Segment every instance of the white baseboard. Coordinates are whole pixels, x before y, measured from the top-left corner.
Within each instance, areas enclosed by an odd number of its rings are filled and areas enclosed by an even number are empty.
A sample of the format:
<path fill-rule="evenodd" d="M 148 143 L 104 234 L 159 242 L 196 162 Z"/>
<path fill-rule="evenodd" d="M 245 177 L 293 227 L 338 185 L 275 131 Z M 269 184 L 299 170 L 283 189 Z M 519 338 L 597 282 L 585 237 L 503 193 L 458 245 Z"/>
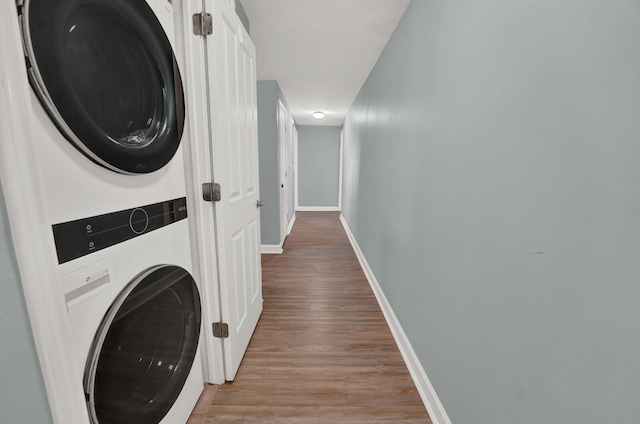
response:
<path fill-rule="evenodd" d="M 339 211 L 339 207 L 337 206 L 298 206 L 295 211 Z"/>
<path fill-rule="evenodd" d="M 283 249 L 281 245 L 261 245 L 261 253 L 264 254 L 281 254 L 283 253 Z"/>
<path fill-rule="evenodd" d="M 340 219 L 359 261 L 385 317 L 387 323 L 391 331 L 423 402 L 428 412 L 433 424 L 452 424 L 443 407 L 418 358 L 400 324 L 362 252 L 344 217 L 341 214 Z"/>
<path fill-rule="evenodd" d="M 287 232 L 288 235 L 291 234 L 292 229 L 296 219 L 295 212 L 291 219 L 288 225 Z"/>
<path fill-rule="evenodd" d="M 283 254 L 283 249 L 284 239 L 280 245 L 261 245 L 261 254 Z M 288 225 L 287 232 L 287 236 L 291 233 L 293 225 L 296 219 L 295 214 L 294 214 L 291 220 Z"/>

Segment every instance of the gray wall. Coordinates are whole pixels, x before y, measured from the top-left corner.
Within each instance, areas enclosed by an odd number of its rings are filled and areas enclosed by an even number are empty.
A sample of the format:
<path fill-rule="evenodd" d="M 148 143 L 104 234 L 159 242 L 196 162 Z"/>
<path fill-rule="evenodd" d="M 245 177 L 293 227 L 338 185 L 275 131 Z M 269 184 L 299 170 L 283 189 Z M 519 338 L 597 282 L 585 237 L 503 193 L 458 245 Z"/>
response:
<path fill-rule="evenodd" d="M 640 118 L 640 2 L 623 0 L 457 0 L 414 0 L 354 103 L 345 122 L 344 215 L 454 424 L 640 423 L 638 387 L 640 380 Z"/>
<path fill-rule="evenodd" d="M 341 127 L 319 126 L 298 126 L 299 133 L 298 148 L 298 181 L 299 185 L 298 192 L 298 198 L 299 206 L 312 207 L 316 206 L 327 207 L 338 207 L 339 154 L 340 134 Z"/>
<path fill-rule="evenodd" d="M 0 423 L 33 423 L 44 424 L 53 422 L 44 388 L 44 383 L 33 339 L 11 238 L 3 194 L 0 188 L 0 270 L 2 270 L 2 295 L 0 295 L 0 363 L 2 367 L 0 374 Z"/>
<path fill-rule="evenodd" d="M 277 115 L 278 86 L 276 81 L 257 81 L 258 122 L 259 158 L 260 190 L 260 197 L 263 204 L 261 211 L 261 245 L 280 245 L 280 226 L 278 162 Z"/>
<path fill-rule="evenodd" d="M 276 81 L 257 81 L 258 122 L 259 156 L 260 178 L 260 192 L 263 203 L 261 210 L 261 245 L 280 245 L 280 187 L 278 169 L 278 101 L 282 101 L 289 117 L 290 113 L 288 105 Z M 287 157 L 290 164 L 293 165 L 293 127 L 291 120 L 287 120 L 287 135 L 286 146 L 290 149 Z M 294 207 L 292 195 L 293 185 L 293 173 L 289 172 L 288 177 L 290 192 L 290 198 L 288 216 L 289 223 L 294 213 Z"/>

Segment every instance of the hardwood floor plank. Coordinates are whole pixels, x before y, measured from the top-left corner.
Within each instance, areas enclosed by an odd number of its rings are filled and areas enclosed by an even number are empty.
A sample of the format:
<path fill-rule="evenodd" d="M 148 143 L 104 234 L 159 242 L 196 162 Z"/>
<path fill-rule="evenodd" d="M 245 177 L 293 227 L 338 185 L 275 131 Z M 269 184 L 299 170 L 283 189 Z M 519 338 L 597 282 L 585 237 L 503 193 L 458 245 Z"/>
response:
<path fill-rule="evenodd" d="M 234 382 L 219 386 L 213 394 L 207 395 L 205 408 L 199 403 L 192 416 L 193 424 L 236 423 L 297 423 L 304 424 L 327 423 L 431 423 L 429 418 L 375 298 L 339 221 L 339 214 L 332 212 L 298 212 L 292 234 L 287 238 L 282 255 L 262 255 L 264 310 Z"/>
<path fill-rule="evenodd" d="M 203 414 L 207 412 L 208 408 L 212 401 L 214 397 L 218 387 L 217 385 L 206 384 L 203 391 L 193 411 L 194 414 Z"/>
<path fill-rule="evenodd" d="M 420 406 L 404 406 L 401 412 L 394 410 L 390 411 L 384 407 L 354 406 L 340 407 L 322 406 L 298 406 L 292 407 L 252 406 L 248 407 L 230 406 L 220 406 L 215 416 L 207 416 L 202 424 L 233 423 L 256 424 L 315 424 L 338 423 L 360 424 L 377 423 L 389 423 L 422 424 L 429 422 L 420 417 L 421 411 Z"/>

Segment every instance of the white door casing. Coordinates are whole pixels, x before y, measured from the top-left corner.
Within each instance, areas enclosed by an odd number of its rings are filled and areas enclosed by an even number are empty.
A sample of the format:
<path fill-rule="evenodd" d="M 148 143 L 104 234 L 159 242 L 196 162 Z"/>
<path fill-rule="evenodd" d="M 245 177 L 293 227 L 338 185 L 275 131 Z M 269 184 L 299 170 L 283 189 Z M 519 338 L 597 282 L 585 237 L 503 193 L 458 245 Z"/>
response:
<path fill-rule="evenodd" d="M 340 132 L 339 151 L 339 168 L 338 173 L 339 171 L 338 186 L 338 210 L 342 212 L 342 201 L 343 171 L 344 146 L 344 128 L 342 128 Z"/>
<path fill-rule="evenodd" d="M 294 125 L 293 131 L 293 135 L 294 139 L 293 142 L 294 167 L 293 165 L 294 179 L 294 209 L 296 212 L 299 208 L 298 187 L 299 187 L 298 168 L 298 130 Z"/>
<path fill-rule="evenodd" d="M 278 124 L 278 163 L 279 181 L 280 187 L 279 191 L 280 199 L 280 244 L 283 244 L 288 232 L 288 218 L 287 220 L 288 208 L 287 159 L 286 141 L 287 137 L 287 113 L 285 108 L 281 101 L 278 101 L 278 114 L 277 118 Z"/>
<path fill-rule="evenodd" d="M 234 10 L 234 2 L 227 0 L 205 0 L 206 10 L 213 15 L 213 35 L 207 38 L 207 47 L 212 137 L 211 147 L 213 178 L 221 187 L 221 200 L 214 205 L 221 307 L 221 318 L 229 326 L 229 337 L 223 340 L 226 381 L 233 380 L 262 311 L 262 283 L 260 253 L 260 217 L 257 205 L 259 200 L 256 79 L 255 47 Z"/>
<path fill-rule="evenodd" d="M 206 37 L 193 35 L 192 16 L 203 10 L 202 0 L 174 0 L 174 10 L 176 14 L 176 31 L 178 42 L 183 47 L 177 50 L 177 58 L 180 64 L 186 91 L 187 124 L 192 135 L 189 140 L 183 140 L 185 151 L 187 178 L 187 194 L 193 257 L 194 276 L 200 283 L 203 309 L 202 313 L 204 348 L 202 358 L 205 382 L 221 385 L 225 380 L 222 339 L 213 337 L 210 323 L 220 321 L 220 304 L 218 274 L 216 257 L 214 207 L 213 203 L 204 201 L 202 197 L 202 183 L 213 181 L 211 158 L 211 131 L 209 107 L 207 98 L 208 92 L 204 89 L 208 84 L 206 45 Z"/>

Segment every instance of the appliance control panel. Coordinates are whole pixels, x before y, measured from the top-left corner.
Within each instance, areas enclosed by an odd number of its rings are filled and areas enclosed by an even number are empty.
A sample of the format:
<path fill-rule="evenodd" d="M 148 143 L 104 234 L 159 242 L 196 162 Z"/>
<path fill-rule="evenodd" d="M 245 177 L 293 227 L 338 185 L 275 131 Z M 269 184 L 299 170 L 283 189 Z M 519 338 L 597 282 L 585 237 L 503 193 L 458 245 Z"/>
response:
<path fill-rule="evenodd" d="M 187 214 L 186 197 L 180 198 L 148 205 L 77 220 L 52 225 L 59 265 L 65 263 L 163 227 L 186 218 Z"/>

